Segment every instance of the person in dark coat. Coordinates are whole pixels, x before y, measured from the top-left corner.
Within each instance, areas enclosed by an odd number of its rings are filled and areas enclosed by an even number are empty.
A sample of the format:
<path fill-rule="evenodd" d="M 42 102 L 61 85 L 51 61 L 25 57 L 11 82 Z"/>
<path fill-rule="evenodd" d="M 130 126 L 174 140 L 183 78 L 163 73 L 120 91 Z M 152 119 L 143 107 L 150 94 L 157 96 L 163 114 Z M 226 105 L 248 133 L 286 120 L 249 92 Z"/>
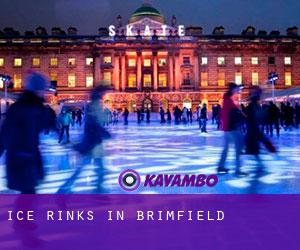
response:
<path fill-rule="evenodd" d="M 54 116 L 49 115 L 49 110 L 43 105 L 44 97 L 44 93 L 46 89 L 50 84 L 48 80 L 42 75 L 37 73 L 32 73 L 27 76 L 25 83 L 25 90 L 17 101 L 10 106 L 0 132 L 0 151 L 1 155 L 6 150 L 6 175 L 8 188 L 19 191 L 23 194 L 32 194 L 36 193 L 36 187 L 44 177 L 44 172 L 42 160 L 39 148 L 39 134 L 46 129 L 49 124 L 55 124 L 55 121 L 49 121 Z"/>
<path fill-rule="evenodd" d="M 274 128 L 275 128 L 277 136 L 279 137 L 280 135 L 280 111 L 278 107 L 271 101 L 269 103 L 269 110 L 268 117 L 269 123 L 269 131 L 271 136 L 273 136 L 273 132 Z"/>
<path fill-rule="evenodd" d="M 193 121 L 193 113 L 192 109 L 193 108 L 189 109 L 189 120 L 191 124 Z"/>
<path fill-rule="evenodd" d="M 140 124 L 141 122 L 141 110 L 139 109 L 137 109 L 137 123 Z"/>
<path fill-rule="evenodd" d="M 180 122 L 181 111 L 180 110 L 178 106 L 175 106 L 174 111 L 175 123 L 177 126 Z"/>
<path fill-rule="evenodd" d="M 160 118 L 161 116 L 160 123 L 162 124 L 166 122 L 165 117 L 165 112 L 163 108 L 164 107 L 160 107 Z"/>
<path fill-rule="evenodd" d="M 201 132 L 206 133 L 207 133 L 206 124 L 207 126 L 207 105 L 205 104 L 203 104 L 203 106 L 200 112 L 201 128 Z"/>
<path fill-rule="evenodd" d="M 296 128 L 299 128 L 300 120 L 300 107 L 299 102 L 296 102 L 295 107 L 295 124 Z"/>
<path fill-rule="evenodd" d="M 82 124 L 82 119 L 83 113 L 81 109 L 80 109 L 76 112 L 77 120 L 76 122 L 79 124 L 80 127 Z"/>
<path fill-rule="evenodd" d="M 262 92 L 261 88 L 256 86 L 251 90 L 250 97 L 251 101 L 247 108 L 246 113 L 247 119 L 246 117 L 247 131 L 245 138 L 246 154 L 254 155 L 257 161 L 257 174 L 260 174 L 264 172 L 264 167 L 261 160 L 259 156 L 260 150 L 260 143 L 263 143 L 271 152 L 275 152 L 276 150 L 272 144 L 266 136 L 260 129 L 260 122 L 263 117 L 263 112 L 259 102 Z"/>
<path fill-rule="evenodd" d="M 170 123 L 171 123 L 172 119 L 170 109 L 167 109 L 167 122 Z"/>
<path fill-rule="evenodd" d="M 151 113 L 149 108 L 147 108 L 146 113 L 146 122 L 149 123 L 150 123 L 150 113 Z"/>
<path fill-rule="evenodd" d="M 124 118 L 124 125 L 128 125 L 128 121 L 129 111 L 126 107 L 123 114 Z"/>
<path fill-rule="evenodd" d="M 292 107 L 290 102 L 287 102 L 286 106 L 285 115 L 285 130 L 290 129 L 288 130 L 292 130 L 292 128 L 294 125 L 294 108 Z"/>

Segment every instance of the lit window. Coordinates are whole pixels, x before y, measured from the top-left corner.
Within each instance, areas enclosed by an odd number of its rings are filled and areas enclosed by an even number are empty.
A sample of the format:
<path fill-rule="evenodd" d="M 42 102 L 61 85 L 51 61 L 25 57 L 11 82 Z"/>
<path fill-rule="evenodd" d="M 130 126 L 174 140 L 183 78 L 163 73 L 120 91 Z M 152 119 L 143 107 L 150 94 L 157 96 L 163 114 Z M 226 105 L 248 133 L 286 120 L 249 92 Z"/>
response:
<path fill-rule="evenodd" d="M 241 65 L 242 63 L 242 58 L 240 57 L 235 57 L 234 59 L 235 65 Z"/>
<path fill-rule="evenodd" d="M 68 87 L 75 87 L 76 83 L 76 77 L 74 73 L 72 73 L 68 75 Z"/>
<path fill-rule="evenodd" d="M 218 57 L 217 59 L 218 65 L 225 65 L 225 57 Z"/>
<path fill-rule="evenodd" d="M 110 56 L 104 56 L 103 59 L 103 63 L 106 64 L 111 64 L 112 62 L 112 57 Z"/>
<path fill-rule="evenodd" d="M 291 65 L 292 64 L 292 60 L 291 57 L 285 57 L 284 60 L 284 64 L 287 65 Z"/>
<path fill-rule="evenodd" d="M 92 88 L 93 86 L 94 81 L 93 74 L 87 74 L 86 77 L 86 87 L 88 88 Z"/>
<path fill-rule="evenodd" d="M 160 58 L 159 60 L 158 58 L 158 63 L 159 67 L 163 67 L 166 66 L 167 62 L 166 64 L 166 58 Z"/>
<path fill-rule="evenodd" d="M 206 72 L 201 72 L 201 86 L 208 86 L 208 73 Z"/>
<path fill-rule="evenodd" d="M 131 72 L 128 76 L 128 87 L 131 88 L 136 88 L 137 84 L 136 79 L 136 74 L 132 73 Z"/>
<path fill-rule="evenodd" d="M 51 72 L 50 75 L 50 80 L 53 81 L 57 81 L 58 77 L 58 74 L 55 72 Z"/>
<path fill-rule="evenodd" d="M 208 58 L 206 57 L 202 57 L 201 60 L 201 65 L 207 65 L 208 63 Z"/>
<path fill-rule="evenodd" d="M 285 72 L 285 85 L 287 86 L 291 86 L 292 84 L 292 77 L 291 72 Z"/>
<path fill-rule="evenodd" d="M 143 79 L 143 83 L 144 85 L 142 86 L 147 87 L 151 87 L 152 85 L 152 78 L 151 74 L 144 74 Z"/>
<path fill-rule="evenodd" d="M 218 86 L 225 86 L 225 72 L 218 72 Z"/>
<path fill-rule="evenodd" d="M 40 58 L 32 58 L 32 66 L 35 67 L 40 67 Z"/>
<path fill-rule="evenodd" d="M 258 72 L 252 72 L 252 85 L 258 85 L 259 83 L 259 77 Z"/>
<path fill-rule="evenodd" d="M 94 62 L 93 58 L 86 58 L 86 66 L 93 66 L 93 62 Z"/>
<path fill-rule="evenodd" d="M 235 75 L 235 83 L 239 85 L 243 84 L 242 83 L 242 73 L 240 72 L 236 72 Z"/>
<path fill-rule="evenodd" d="M 0 58 L 0 67 L 4 67 L 4 58 Z"/>
<path fill-rule="evenodd" d="M 14 88 L 17 88 L 18 89 L 22 87 L 22 75 L 20 74 L 14 74 L 13 77 L 14 84 Z"/>
<path fill-rule="evenodd" d="M 151 67 L 151 59 L 144 59 L 144 67 Z"/>
<path fill-rule="evenodd" d="M 166 86 L 167 88 L 167 74 L 165 73 L 160 73 L 159 75 L 159 79 L 158 81 L 159 87 L 165 88 Z"/>
<path fill-rule="evenodd" d="M 136 59 L 132 58 L 128 60 L 128 66 L 131 67 L 136 67 Z"/>
<path fill-rule="evenodd" d="M 112 82 L 112 76 L 111 72 L 104 72 L 103 77 L 103 79 L 106 84 L 106 85 L 110 86 Z"/>
<path fill-rule="evenodd" d="M 251 60 L 251 64 L 254 65 L 258 65 L 258 57 L 252 57 Z"/>
<path fill-rule="evenodd" d="M 76 62 L 76 59 L 74 58 L 69 58 L 68 61 L 68 65 L 71 66 L 75 66 Z"/>
<path fill-rule="evenodd" d="M 20 58 L 15 58 L 14 61 L 14 66 L 17 67 L 21 67 L 22 65 L 22 59 Z"/>
<path fill-rule="evenodd" d="M 184 56 L 183 59 L 183 64 L 186 64 L 184 65 L 188 64 L 189 66 L 190 62 L 190 57 Z"/>
<path fill-rule="evenodd" d="M 50 58 L 50 66 L 53 67 L 57 67 L 58 65 L 58 58 Z"/>

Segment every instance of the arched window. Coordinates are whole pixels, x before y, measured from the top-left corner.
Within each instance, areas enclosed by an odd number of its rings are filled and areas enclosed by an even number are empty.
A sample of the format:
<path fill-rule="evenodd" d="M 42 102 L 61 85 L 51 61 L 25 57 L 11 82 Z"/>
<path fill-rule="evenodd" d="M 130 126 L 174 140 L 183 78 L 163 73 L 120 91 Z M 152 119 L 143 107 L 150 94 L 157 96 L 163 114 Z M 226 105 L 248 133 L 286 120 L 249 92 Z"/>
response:
<path fill-rule="evenodd" d="M 129 112 L 135 112 L 136 110 L 136 101 L 134 100 L 130 100 L 128 103 L 128 108 Z"/>
<path fill-rule="evenodd" d="M 163 98 L 160 102 L 160 106 L 163 107 L 164 110 L 167 110 L 169 108 L 169 104 L 168 100 L 164 98 L 164 100 Z"/>
<path fill-rule="evenodd" d="M 192 107 L 192 101 L 189 99 L 187 98 L 183 100 L 183 107 L 185 107 L 189 109 L 193 108 Z"/>

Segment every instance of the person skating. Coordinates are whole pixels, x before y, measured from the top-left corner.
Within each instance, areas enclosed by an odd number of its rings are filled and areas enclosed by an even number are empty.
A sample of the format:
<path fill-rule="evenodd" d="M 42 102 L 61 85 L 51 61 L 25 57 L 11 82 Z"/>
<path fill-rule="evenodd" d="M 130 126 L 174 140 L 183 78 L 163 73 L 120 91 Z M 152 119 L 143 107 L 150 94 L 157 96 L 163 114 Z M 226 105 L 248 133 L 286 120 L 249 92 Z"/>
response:
<path fill-rule="evenodd" d="M 141 122 L 141 110 L 139 109 L 137 109 L 137 123 L 140 124 Z"/>
<path fill-rule="evenodd" d="M 126 107 L 123 113 L 124 119 L 124 125 L 128 125 L 128 121 L 129 113 L 128 107 L 127 109 Z"/>
<path fill-rule="evenodd" d="M 240 92 L 240 86 L 234 83 L 230 83 L 228 91 L 224 95 L 223 99 L 223 103 L 221 113 L 221 120 L 222 128 L 224 132 L 224 146 L 218 166 L 217 173 L 227 173 L 230 169 L 225 168 L 225 164 L 227 157 L 228 152 L 230 144 L 234 145 L 235 153 L 235 164 L 236 166 L 235 171 L 236 175 L 247 175 L 241 171 L 241 162 L 240 158 L 243 141 L 243 136 L 240 128 L 245 119 L 245 115 L 240 111 L 238 103 L 238 96 Z"/>
<path fill-rule="evenodd" d="M 45 91 L 50 86 L 50 82 L 43 75 L 36 73 L 31 73 L 26 77 L 24 91 L 16 102 L 12 104 L 7 112 L 6 117 L 1 128 L 0 135 L 0 155 L 6 150 L 6 176 L 8 188 L 19 191 L 23 194 L 32 194 L 36 193 L 36 187 L 44 177 L 44 172 L 42 159 L 39 148 L 39 134 L 46 129 L 49 124 L 56 124 L 48 110 L 43 104 Z"/>
<path fill-rule="evenodd" d="M 72 123 L 72 118 L 70 112 L 67 112 L 69 111 L 63 109 L 60 115 L 58 120 L 61 126 L 60 134 L 58 143 L 61 143 L 63 139 L 65 133 L 66 133 L 67 141 L 68 144 L 70 141 L 70 133 L 69 135 L 70 126 Z"/>
<path fill-rule="evenodd" d="M 275 128 L 277 136 L 279 137 L 280 135 L 280 111 L 278 107 L 271 101 L 269 103 L 269 115 L 268 113 L 269 119 L 268 117 L 269 123 L 269 131 L 271 136 L 273 136 L 273 132 L 274 128 Z"/>
<path fill-rule="evenodd" d="M 111 138 L 110 134 L 103 125 L 107 118 L 103 106 L 103 97 L 107 89 L 102 86 L 98 86 L 91 91 L 91 102 L 88 104 L 86 112 L 84 130 L 82 141 L 74 146 L 74 149 L 82 154 L 82 155 L 91 157 L 94 161 L 96 177 L 97 177 L 96 188 L 96 192 L 103 192 L 102 182 L 103 184 L 104 171 L 103 160 L 104 154 L 103 145 L 103 141 Z"/>
<path fill-rule="evenodd" d="M 160 107 L 160 123 L 162 124 L 166 122 L 165 117 L 165 112 L 163 108 L 164 107 Z"/>
<path fill-rule="evenodd" d="M 170 123 L 171 123 L 172 119 L 170 110 L 168 107 L 167 112 L 167 122 Z"/>
<path fill-rule="evenodd" d="M 300 120 L 300 107 L 299 102 L 296 102 L 295 107 L 295 124 L 296 128 L 299 128 Z"/>
<path fill-rule="evenodd" d="M 83 113 L 81 109 L 79 109 L 76 113 L 76 118 L 77 116 L 76 123 L 79 124 L 80 128 L 82 124 L 82 119 Z"/>
<path fill-rule="evenodd" d="M 149 108 L 147 108 L 146 113 L 146 122 L 149 123 L 150 123 L 150 115 L 151 113 Z"/>
<path fill-rule="evenodd" d="M 272 152 L 276 152 L 275 148 L 266 136 L 260 129 L 260 122 L 263 118 L 263 114 L 262 109 L 259 103 L 260 98 L 263 91 L 258 87 L 252 87 L 250 94 L 250 103 L 247 108 L 245 112 L 246 112 L 246 118 L 247 132 L 245 138 L 246 154 L 254 155 L 256 159 L 257 163 L 257 167 L 256 174 L 259 175 L 263 173 L 265 169 L 259 156 L 260 150 L 260 143 L 262 143 Z M 270 106 L 274 104 L 272 103 Z"/>
<path fill-rule="evenodd" d="M 201 128 L 201 132 L 203 133 L 207 133 L 207 127 L 206 129 L 207 121 L 207 105 L 205 104 L 203 104 L 203 106 L 200 112 Z"/>

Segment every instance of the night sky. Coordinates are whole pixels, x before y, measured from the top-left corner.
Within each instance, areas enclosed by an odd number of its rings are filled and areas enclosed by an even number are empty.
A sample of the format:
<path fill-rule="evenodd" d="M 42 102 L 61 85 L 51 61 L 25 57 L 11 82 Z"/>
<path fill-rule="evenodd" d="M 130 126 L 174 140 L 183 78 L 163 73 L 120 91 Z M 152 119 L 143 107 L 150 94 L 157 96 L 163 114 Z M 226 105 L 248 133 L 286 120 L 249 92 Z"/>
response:
<path fill-rule="evenodd" d="M 287 27 L 296 25 L 300 28 L 300 0 L 150 0 L 151 4 L 155 7 L 166 17 L 168 22 L 173 14 L 177 16 L 178 23 L 186 25 L 202 26 L 204 29 L 204 33 L 210 33 L 215 26 L 223 25 L 227 34 L 231 33 L 239 34 L 247 25 L 253 25 L 258 30 L 263 29 L 268 31 L 273 30 L 279 30 L 284 34 Z M 17 30 L 24 32 L 26 30 L 33 30 L 38 26 L 43 26 L 50 30 L 54 25 L 65 29 L 71 26 L 77 27 L 80 34 L 96 34 L 99 27 L 106 27 L 111 24 L 115 24 L 115 18 L 119 13 L 126 22 L 132 13 L 142 4 L 143 0 L 0 0 L 1 11 L 0 18 L 0 29 L 7 27 L 13 27 Z"/>

